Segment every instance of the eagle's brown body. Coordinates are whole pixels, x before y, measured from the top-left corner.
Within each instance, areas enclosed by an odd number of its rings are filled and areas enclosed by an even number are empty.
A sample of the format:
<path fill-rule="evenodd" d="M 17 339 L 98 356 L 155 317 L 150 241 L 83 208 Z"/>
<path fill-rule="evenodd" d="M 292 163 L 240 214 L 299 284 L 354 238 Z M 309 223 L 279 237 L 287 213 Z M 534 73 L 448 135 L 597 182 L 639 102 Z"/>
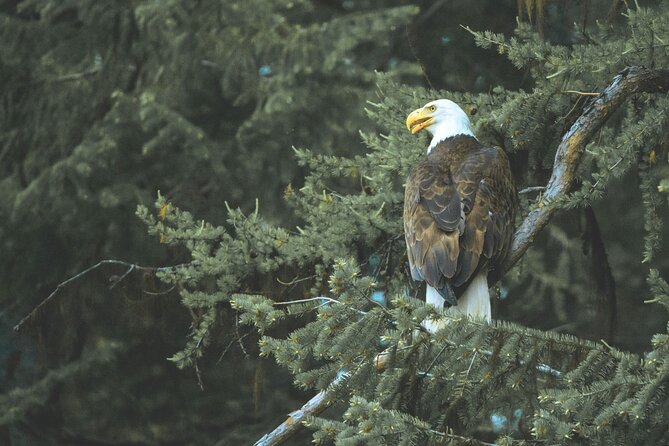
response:
<path fill-rule="evenodd" d="M 494 280 L 499 278 L 501 265 L 508 254 L 513 234 L 514 220 L 517 207 L 517 196 L 507 157 L 501 149 L 483 146 L 473 136 L 457 135 L 439 142 L 422 161 L 417 164 L 411 172 L 406 183 L 404 211 L 404 228 L 411 274 L 415 280 L 425 280 L 429 286 L 437 289 L 450 305 L 455 305 L 447 287 L 452 289 L 456 297 L 460 296 L 474 277 L 480 272 L 485 272 Z"/>

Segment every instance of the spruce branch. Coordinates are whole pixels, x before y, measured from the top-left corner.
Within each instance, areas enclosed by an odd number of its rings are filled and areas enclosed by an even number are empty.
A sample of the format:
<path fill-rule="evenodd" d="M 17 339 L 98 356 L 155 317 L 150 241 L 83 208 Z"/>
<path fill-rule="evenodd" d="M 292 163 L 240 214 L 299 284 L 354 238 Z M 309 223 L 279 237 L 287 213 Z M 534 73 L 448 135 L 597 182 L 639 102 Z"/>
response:
<path fill-rule="evenodd" d="M 528 214 L 514 235 L 511 252 L 502 269 L 502 273 L 507 271 L 517 263 L 541 231 L 560 208 L 555 200 L 571 191 L 575 181 L 576 171 L 586 146 L 607 120 L 629 97 L 639 93 L 666 93 L 669 89 L 669 70 L 633 66 L 626 68 L 617 75 L 606 89 L 596 98 L 589 102 L 579 117 L 562 139 L 556 153 L 552 174 L 539 205 Z"/>

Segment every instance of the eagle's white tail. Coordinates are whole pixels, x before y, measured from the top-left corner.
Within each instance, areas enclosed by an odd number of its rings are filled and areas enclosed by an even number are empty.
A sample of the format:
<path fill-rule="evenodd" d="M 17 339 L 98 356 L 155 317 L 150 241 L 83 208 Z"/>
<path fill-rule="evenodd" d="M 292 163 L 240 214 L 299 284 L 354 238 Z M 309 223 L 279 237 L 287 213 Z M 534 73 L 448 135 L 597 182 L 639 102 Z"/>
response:
<path fill-rule="evenodd" d="M 463 295 L 458 298 L 458 303 L 456 307 L 452 307 L 449 311 L 455 310 L 475 319 L 483 319 L 487 321 L 491 321 L 491 310 L 489 290 L 487 280 L 487 271 L 481 271 L 474 278 L 465 291 Z M 426 303 L 434 306 L 439 309 L 442 309 L 445 301 L 436 289 L 428 285 L 426 288 Z M 445 321 L 443 319 L 439 321 L 427 320 L 423 321 L 423 326 L 429 331 L 434 333 L 444 325 Z"/>
<path fill-rule="evenodd" d="M 426 288 L 426 303 L 435 307 L 440 310 L 443 309 L 444 304 L 445 300 L 440 294 L 437 289 L 427 285 Z M 444 320 L 442 319 L 438 321 L 427 319 L 425 319 L 422 324 L 428 332 L 434 333 L 440 329 L 444 325 Z"/>
<path fill-rule="evenodd" d="M 426 303 L 434 306 L 439 309 L 443 308 L 445 300 L 438 291 L 438 290 L 428 285 L 426 288 Z"/>
<path fill-rule="evenodd" d="M 491 310 L 489 289 L 487 281 L 487 271 L 480 271 L 474 278 L 458 301 L 456 308 L 464 314 L 474 318 L 483 319 L 487 321 L 491 321 Z"/>

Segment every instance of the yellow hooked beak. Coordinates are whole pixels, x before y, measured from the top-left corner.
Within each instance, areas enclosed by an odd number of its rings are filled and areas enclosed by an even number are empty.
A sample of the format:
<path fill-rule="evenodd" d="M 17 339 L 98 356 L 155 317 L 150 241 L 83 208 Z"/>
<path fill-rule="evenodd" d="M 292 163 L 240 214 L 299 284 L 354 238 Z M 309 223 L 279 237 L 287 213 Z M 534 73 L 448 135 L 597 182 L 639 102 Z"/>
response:
<path fill-rule="evenodd" d="M 412 134 L 416 134 L 425 128 L 430 126 L 433 122 L 434 118 L 427 109 L 425 107 L 414 110 L 410 113 L 407 118 L 406 123 L 407 128 Z"/>

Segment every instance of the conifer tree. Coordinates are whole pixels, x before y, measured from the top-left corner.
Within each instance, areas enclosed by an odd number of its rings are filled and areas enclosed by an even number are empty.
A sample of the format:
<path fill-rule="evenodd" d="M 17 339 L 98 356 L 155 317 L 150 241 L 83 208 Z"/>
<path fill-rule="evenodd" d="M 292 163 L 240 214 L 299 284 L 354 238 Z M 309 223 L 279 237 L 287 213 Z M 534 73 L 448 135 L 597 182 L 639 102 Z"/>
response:
<path fill-rule="evenodd" d="M 78 273 L 102 259 L 117 258 L 144 265 L 176 264 L 183 253 L 147 238 L 144 225 L 133 216 L 137 203 L 152 203 L 156 190 L 211 221 L 222 221 L 226 213 L 225 200 L 248 211 L 259 196 L 274 223 L 295 217 L 284 211 L 280 193 L 291 179 L 300 177 L 300 168 L 290 154 L 290 147 L 320 139 L 319 149 L 325 154 L 360 144 L 356 128 L 373 128 L 364 113 L 364 101 L 374 89 L 374 70 L 389 59 L 392 38 L 415 16 L 416 7 L 378 3 L 342 8 L 305 1 L 144 1 L 120 2 L 29 0 L 0 3 L 0 97 L 0 233 L 3 330 L 0 359 L 9 363 L 0 387 L 9 396 L 0 395 L 0 413 L 11 414 L 0 422 L 0 444 L 27 435 L 28 442 L 39 443 L 42 435 L 67 444 L 85 439 L 151 442 L 180 441 L 195 430 L 202 433 L 192 441 L 206 443 L 222 434 L 201 427 L 200 414 L 210 410 L 196 395 L 200 391 L 192 373 L 179 374 L 163 359 L 175 350 L 189 324 L 171 291 L 155 280 L 152 269 L 136 269 L 128 274 L 122 264 L 100 264 L 112 290 Z M 240 414 L 222 413 L 214 425 L 253 423 L 263 414 L 288 410 L 291 393 L 278 391 L 275 405 L 261 405 L 247 397 Z M 81 277 L 60 289 L 20 331 L 35 335 L 35 350 L 12 339 L 9 327 L 67 277 Z M 221 402 L 238 372 L 253 375 L 254 366 L 249 361 L 236 370 L 222 367 L 210 372 Z M 399 60 L 394 69 L 396 75 L 416 75 L 416 66 Z M 140 339 L 161 339 L 160 347 L 149 349 Z M 251 389 L 247 381 L 240 391 L 227 394 L 233 400 Z M 78 404 L 96 409 L 85 415 L 73 407 Z M 324 119 L 303 124 L 317 111 Z M 156 389 L 146 383 L 168 383 Z M 188 406 L 189 418 L 178 412 Z M 235 329 L 220 336 L 238 335 Z"/>
<path fill-rule="evenodd" d="M 487 324 L 441 314 L 414 298 L 419 292 L 407 278 L 401 222 L 402 180 L 423 151 L 425 141 L 413 139 L 401 126 L 407 111 L 436 97 L 450 97 L 476 111 L 478 137 L 501 145 L 517 159 L 526 158 L 527 171 L 520 177 L 522 187 L 542 184 L 556 161 L 546 194 L 524 200 L 528 217 L 519 230 L 513 262 L 524 252 L 525 232 L 542 227 L 556 211 L 589 207 L 605 197 L 613 182 L 634 168 L 638 174 L 646 224 L 635 227 L 646 245 L 637 263 L 652 266 L 662 227 L 655 164 L 667 161 L 662 129 L 666 128 L 668 72 L 625 67 L 640 65 L 663 67 L 669 63 L 665 46 L 669 9 L 661 6 L 627 9 L 625 22 L 589 29 L 590 43 L 561 45 L 541 40 L 530 25 L 520 23 L 513 38 L 489 32 L 470 31 L 481 47 L 495 49 L 533 78 L 534 88 L 528 92 L 498 88 L 487 94 L 426 91 L 398 84 L 389 77 L 379 76 L 380 99 L 367 109 L 372 119 L 384 128 L 382 135 L 362 133 L 369 152 L 353 157 L 328 156 L 297 148 L 294 156 L 309 169 L 303 188 L 286 190 L 286 198 L 303 222 L 296 231 L 268 224 L 258 209 L 251 214 L 229 208 L 227 226 L 209 226 L 160 196 L 156 204 L 160 218 L 143 206 L 137 213 L 164 242 L 185 245 L 191 254 L 190 264 L 160 275 L 166 283 L 182 286 L 182 302 L 193 310 L 195 327 L 185 349 L 172 358 L 179 367 L 194 366 L 209 343 L 220 305 L 231 304 L 241 323 L 253 325 L 261 334 L 260 351 L 291 371 L 297 386 L 324 391 L 343 408 L 342 416 L 306 418 L 317 443 L 354 444 L 502 444 L 547 442 L 551 444 L 660 444 L 667 441 L 665 333 L 653 337 L 653 349 L 642 357 L 599 343 L 504 322 Z M 568 251 L 556 256 L 546 240 L 542 251 L 532 254 L 509 292 L 513 299 L 530 299 L 528 281 L 546 279 L 544 272 L 573 254 Z M 647 275 L 653 301 L 667 306 L 667 285 L 654 268 Z M 260 292 L 252 285 L 269 273 L 288 285 L 285 292 Z M 447 318 L 448 324 L 434 336 L 419 330 L 424 318 Z M 287 335 L 278 328 L 288 320 L 303 322 Z M 614 108 L 622 108 L 615 120 L 599 129 Z M 216 285 L 207 292 L 200 284 L 214 280 Z M 565 289 L 576 294 L 582 282 Z M 588 295 L 577 298 L 576 305 L 587 303 Z"/>
<path fill-rule="evenodd" d="M 411 36 L 418 27 L 448 47 L 452 35 L 427 25 L 449 14 L 441 2 L 417 8 L 394 7 L 384 2 L 251 2 L 243 8 L 236 2 L 59 2 L 35 0 L 4 7 L 0 29 L 9 44 L 3 46 L 0 71 L 7 79 L 0 132 L 3 143 L 0 217 L 8 223 L 0 234 L 11 258 L 54 242 L 75 259 L 43 279 L 45 295 L 57 281 L 107 256 L 160 263 L 164 268 L 139 268 L 128 262 L 111 283 L 126 296 L 148 290 L 156 303 L 176 308 L 164 290 L 177 292 L 190 320 L 172 314 L 157 322 L 149 317 L 157 308 L 120 311 L 118 321 L 129 317 L 151 328 L 134 332 L 144 338 L 160 333 L 184 344 L 170 359 L 180 369 L 192 371 L 190 390 L 181 393 L 168 383 L 179 379 L 163 372 L 159 381 L 171 405 L 156 401 L 143 405 L 148 421 L 131 432 L 143 444 L 190 440 L 199 444 L 214 435 L 204 426 L 196 439 L 186 437 L 208 406 L 190 395 L 217 357 L 256 339 L 259 353 L 289 371 L 296 387 L 319 393 L 335 410 L 308 416 L 303 420 L 317 444 L 656 444 L 667 442 L 667 319 L 656 304 L 669 308 L 666 262 L 660 254 L 669 177 L 663 130 L 667 126 L 666 79 L 669 9 L 664 2 L 630 5 L 608 21 L 608 0 L 599 21 L 582 19 L 571 33 L 557 31 L 554 24 L 577 13 L 552 8 L 551 2 L 518 2 L 524 13 L 512 37 L 473 25 L 457 35 L 512 63 L 480 82 L 465 71 L 437 76 L 441 52 Z M 486 324 L 443 314 L 418 300 L 424 291 L 407 277 L 401 218 L 404 178 L 425 150 L 426 140 L 413 138 L 402 125 L 408 111 L 438 97 L 448 97 L 465 106 L 480 140 L 502 146 L 511 157 L 526 214 L 548 225 L 500 285 L 495 322 Z M 95 324 L 85 342 L 72 351 L 47 339 L 47 350 L 67 353 L 50 358 L 53 369 L 30 386 L 0 396 L 0 426 L 8 426 L 6 439 L 30 432 L 21 422 L 45 419 L 46 395 L 62 390 L 75 402 L 105 400 L 66 389 L 78 379 L 84 394 L 111 363 L 118 388 L 135 390 L 152 379 L 149 372 L 124 365 L 139 358 L 138 339 L 110 342 L 110 327 Z M 46 339 L 76 318 L 66 312 L 77 308 L 84 319 L 96 311 L 73 299 L 62 299 L 66 314 L 49 329 L 46 305 L 28 319 Z M 187 419 L 171 433 L 163 426 L 146 433 L 157 412 L 187 404 Z M 118 438 L 118 424 L 68 421 L 83 438 Z M 154 237 L 152 248 L 142 240 L 142 226 L 128 223 L 128 209 L 157 190 L 161 190 L 154 205 L 140 205 L 136 212 Z M 582 142 L 562 138 L 592 116 L 611 118 Z M 572 157 L 561 187 L 545 189 L 561 149 Z M 435 336 L 421 330 L 420 322 L 429 317 L 449 320 Z M 259 397 L 267 412 L 283 410 L 272 393 Z M 13 281 L 8 300 L 28 287 L 25 281 Z M 423 89 L 412 83 L 421 78 L 448 90 Z M 20 272 L 30 278 L 43 268 L 37 261 Z M 632 327 L 632 314 L 647 316 L 647 327 Z M 383 45 L 393 39 L 410 42 L 401 50 Z M 13 260 L 6 260 L 1 274 L 14 277 Z M 280 372 L 272 368 L 264 380 L 280 380 Z M 653 332 L 651 350 L 637 354 Z M 99 282 L 81 293 L 101 294 Z M 521 229 L 539 228 L 537 221 L 526 220 Z M 472 60 L 468 51 L 459 51 L 457 61 Z M 522 256 L 534 235 L 514 252 Z M 67 109 L 69 126 L 56 118 Z M 494 1 L 488 7 L 518 11 Z M 34 148 L 49 146 L 46 158 Z M 253 178 L 247 190 L 237 186 Z M 488 90 L 480 85 L 502 83 Z"/>

